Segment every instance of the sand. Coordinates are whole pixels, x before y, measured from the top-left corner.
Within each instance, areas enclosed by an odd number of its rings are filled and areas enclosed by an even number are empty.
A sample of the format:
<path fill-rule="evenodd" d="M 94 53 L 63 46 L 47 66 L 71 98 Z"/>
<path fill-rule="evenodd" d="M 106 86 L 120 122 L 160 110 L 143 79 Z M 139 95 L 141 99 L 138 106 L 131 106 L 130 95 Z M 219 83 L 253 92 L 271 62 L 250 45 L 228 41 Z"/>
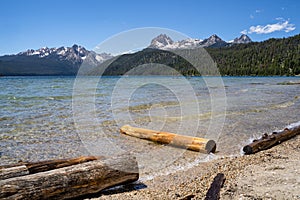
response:
<path fill-rule="evenodd" d="M 294 199 L 300 199 L 300 137 L 299 135 L 270 149 L 251 155 L 244 155 L 232 157 L 220 157 L 212 161 L 200 164 L 190 169 L 184 171 L 180 171 L 166 176 L 158 176 L 151 180 L 144 181 L 118 188 L 107 190 L 86 199 L 144 199 L 204 199 L 206 193 L 214 177 L 219 173 L 224 173 L 226 179 L 223 187 L 220 193 L 220 199 L 274 199 L 278 200 L 285 199 L 289 200 Z"/>

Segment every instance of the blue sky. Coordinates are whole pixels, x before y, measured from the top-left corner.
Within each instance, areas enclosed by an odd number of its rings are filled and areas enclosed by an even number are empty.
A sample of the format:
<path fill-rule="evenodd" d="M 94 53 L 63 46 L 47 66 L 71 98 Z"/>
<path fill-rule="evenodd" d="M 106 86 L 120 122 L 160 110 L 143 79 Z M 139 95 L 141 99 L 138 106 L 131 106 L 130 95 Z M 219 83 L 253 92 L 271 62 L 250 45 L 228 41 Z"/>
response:
<path fill-rule="evenodd" d="M 261 41 L 272 37 L 279 38 L 286 37 L 299 34 L 300 26 L 300 18 L 299 14 L 300 6 L 300 1 L 296 0 L 292 1 L 286 0 L 258 0 L 240 1 L 234 0 L 230 1 L 220 0 L 184 0 L 179 1 L 173 0 L 153 0 L 149 1 L 137 0 L 84 0 L 51 0 L 47 1 L 39 0 L 2 0 L 0 3 L 1 12 L 0 13 L 0 55 L 17 53 L 29 49 L 36 49 L 46 46 L 50 47 L 71 46 L 74 44 L 82 45 L 88 49 L 92 49 L 98 44 L 111 36 L 130 29 L 145 27 L 159 27 L 171 29 L 181 32 L 193 38 L 203 39 L 208 37 L 213 34 L 217 34 L 223 39 L 227 41 L 231 40 L 241 35 L 241 32 L 246 33 L 255 41 Z"/>

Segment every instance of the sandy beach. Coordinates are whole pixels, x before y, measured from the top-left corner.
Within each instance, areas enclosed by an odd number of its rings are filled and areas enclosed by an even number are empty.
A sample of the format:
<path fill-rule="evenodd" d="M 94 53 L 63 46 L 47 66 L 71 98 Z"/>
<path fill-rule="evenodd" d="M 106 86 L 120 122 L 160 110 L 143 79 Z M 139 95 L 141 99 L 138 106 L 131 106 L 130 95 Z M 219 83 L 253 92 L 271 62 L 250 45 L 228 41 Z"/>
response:
<path fill-rule="evenodd" d="M 204 199 L 207 191 L 214 177 L 219 173 L 224 173 L 226 179 L 223 187 L 220 193 L 220 199 L 274 199 L 278 200 L 289 199 L 300 199 L 300 138 L 299 135 L 270 149 L 251 155 L 246 155 L 231 157 L 220 157 L 212 161 L 200 164 L 190 169 L 165 176 L 154 177 L 154 179 L 141 182 L 113 190 L 108 190 L 87 199 L 181 199 Z"/>

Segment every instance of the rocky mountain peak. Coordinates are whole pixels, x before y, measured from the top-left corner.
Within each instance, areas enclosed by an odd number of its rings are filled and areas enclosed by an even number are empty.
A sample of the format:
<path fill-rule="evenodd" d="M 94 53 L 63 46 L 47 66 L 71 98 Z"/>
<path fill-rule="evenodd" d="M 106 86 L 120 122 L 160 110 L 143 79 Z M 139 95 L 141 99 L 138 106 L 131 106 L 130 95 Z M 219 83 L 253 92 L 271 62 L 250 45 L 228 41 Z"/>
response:
<path fill-rule="evenodd" d="M 239 38 L 235 38 L 233 42 L 235 44 L 239 44 L 243 43 L 244 44 L 252 42 L 252 41 L 249 36 L 248 36 L 244 34 L 242 34 Z"/>
<path fill-rule="evenodd" d="M 204 40 L 200 43 L 202 47 L 220 47 L 225 46 L 228 44 L 220 38 L 220 37 L 215 34 L 214 34 L 208 38 Z"/>
<path fill-rule="evenodd" d="M 214 34 L 208 38 L 208 40 L 215 41 L 215 42 L 219 41 L 223 41 L 220 37 L 215 34 Z"/>
<path fill-rule="evenodd" d="M 170 45 L 172 45 L 174 42 L 170 37 L 165 34 L 161 34 L 157 36 L 158 37 L 153 38 L 149 47 L 150 48 L 160 48 Z"/>

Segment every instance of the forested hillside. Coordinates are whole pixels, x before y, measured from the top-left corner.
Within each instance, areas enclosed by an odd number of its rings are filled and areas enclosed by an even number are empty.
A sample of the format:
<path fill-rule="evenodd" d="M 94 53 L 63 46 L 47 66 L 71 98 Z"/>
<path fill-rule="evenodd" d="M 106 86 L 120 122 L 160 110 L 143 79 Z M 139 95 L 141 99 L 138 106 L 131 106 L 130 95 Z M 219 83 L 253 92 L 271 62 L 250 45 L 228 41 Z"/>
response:
<path fill-rule="evenodd" d="M 262 76 L 269 75 L 296 75 L 300 74 L 300 34 L 292 37 L 280 39 L 271 39 L 261 42 L 257 42 L 253 43 L 245 44 L 234 45 L 230 47 L 218 48 L 207 48 L 207 50 L 215 61 L 217 62 L 220 71 L 222 75 L 258 75 Z"/>
<path fill-rule="evenodd" d="M 206 48 L 206 49 L 218 66 L 221 75 L 242 76 L 251 75 L 249 76 L 290 75 L 300 75 L 300 34 L 289 38 L 277 39 L 271 39 L 261 42 L 254 42 L 247 44 L 237 44 L 225 47 L 217 48 Z M 147 63 L 158 63 L 167 65 L 175 69 L 184 75 L 200 75 L 199 72 L 183 59 L 170 52 L 156 49 L 145 49 L 145 50 L 132 54 L 122 55 L 106 69 L 104 75 L 120 75 L 124 74 L 131 69 L 137 66 Z M 160 72 L 152 72 L 154 74 Z"/>

